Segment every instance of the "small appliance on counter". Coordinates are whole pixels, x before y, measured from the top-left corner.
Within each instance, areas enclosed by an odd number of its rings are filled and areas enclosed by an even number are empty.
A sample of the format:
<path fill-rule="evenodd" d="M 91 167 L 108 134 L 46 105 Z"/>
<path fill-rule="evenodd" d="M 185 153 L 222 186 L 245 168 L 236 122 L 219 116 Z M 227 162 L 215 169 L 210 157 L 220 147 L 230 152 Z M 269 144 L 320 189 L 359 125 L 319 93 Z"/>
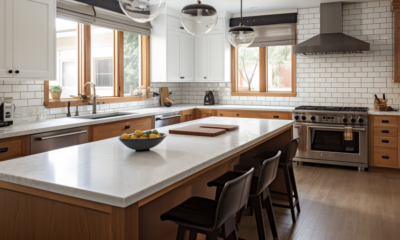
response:
<path fill-rule="evenodd" d="M 15 108 L 15 106 L 13 103 L 13 98 L 9 97 L 5 98 L 0 98 L 0 127 L 3 127 L 13 125 L 13 120 Z"/>
<path fill-rule="evenodd" d="M 206 91 L 206 94 L 204 98 L 204 105 L 215 105 L 215 100 L 214 95 L 212 91 Z"/>

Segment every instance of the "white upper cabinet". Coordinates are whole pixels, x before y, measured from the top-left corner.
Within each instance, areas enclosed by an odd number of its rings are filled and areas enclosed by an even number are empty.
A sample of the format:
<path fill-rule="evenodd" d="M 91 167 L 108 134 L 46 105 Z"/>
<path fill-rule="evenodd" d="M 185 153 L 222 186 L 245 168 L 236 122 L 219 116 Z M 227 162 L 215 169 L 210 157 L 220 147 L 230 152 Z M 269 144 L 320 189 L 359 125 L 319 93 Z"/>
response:
<path fill-rule="evenodd" d="M 173 31 L 169 31 L 168 33 L 167 58 L 167 63 L 168 67 L 167 74 L 167 79 L 170 81 L 180 81 L 181 79 L 181 70 L 180 66 L 181 50 L 181 33 L 179 32 Z"/>
<path fill-rule="evenodd" d="M 208 59 L 207 58 L 208 54 L 206 50 L 207 49 L 207 45 L 208 37 L 207 35 L 203 36 L 200 36 L 196 37 L 195 42 L 195 80 L 198 81 L 202 81 L 200 80 L 206 81 L 207 79 L 207 63 Z"/>
<path fill-rule="evenodd" d="M 193 81 L 194 79 L 194 72 L 195 74 L 194 68 L 195 52 L 194 47 L 195 49 L 195 43 L 194 45 L 195 40 L 193 36 L 189 34 L 185 33 L 181 33 L 181 53 L 180 51 L 181 57 L 180 59 L 181 63 L 181 77 L 183 81 Z"/>
<path fill-rule="evenodd" d="M 56 1 L 52 0 L 3 0 L 0 4 L 0 61 L 0 78 L 6 78 L 10 80 L 56 80 L 56 44 L 55 27 Z"/>
<path fill-rule="evenodd" d="M 208 80 L 213 81 L 224 81 L 224 43 L 223 45 L 224 35 L 222 34 L 217 34 L 215 35 L 208 35 L 207 49 L 208 61 Z"/>

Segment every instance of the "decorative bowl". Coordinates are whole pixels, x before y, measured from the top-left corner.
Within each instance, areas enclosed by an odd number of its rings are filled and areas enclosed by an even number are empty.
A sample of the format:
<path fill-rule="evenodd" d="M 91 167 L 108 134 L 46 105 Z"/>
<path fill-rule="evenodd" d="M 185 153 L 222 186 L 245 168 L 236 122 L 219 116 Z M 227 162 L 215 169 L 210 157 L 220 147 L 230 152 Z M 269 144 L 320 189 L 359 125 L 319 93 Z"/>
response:
<path fill-rule="evenodd" d="M 168 102 L 164 102 L 164 106 L 167 107 L 171 107 L 172 105 L 172 104 Z"/>
<path fill-rule="evenodd" d="M 156 146 L 162 142 L 166 137 L 168 135 L 161 133 L 161 137 L 152 139 L 121 139 L 121 137 L 119 137 L 119 140 L 127 147 L 134 150 L 139 151 L 149 151 L 151 147 L 152 148 Z"/>

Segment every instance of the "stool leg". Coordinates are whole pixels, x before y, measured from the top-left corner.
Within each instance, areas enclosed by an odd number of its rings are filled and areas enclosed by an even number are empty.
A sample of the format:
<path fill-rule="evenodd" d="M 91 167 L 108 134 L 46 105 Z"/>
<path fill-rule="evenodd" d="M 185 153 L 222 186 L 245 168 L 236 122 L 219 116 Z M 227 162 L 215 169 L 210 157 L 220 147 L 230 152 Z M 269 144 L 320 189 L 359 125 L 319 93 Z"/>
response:
<path fill-rule="evenodd" d="M 291 184 L 289 174 L 289 170 L 287 165 L 286 164 L 283 168 L 284 175 L 286 187 L 287 195 L 291 212 L 292 218 L 292 222 L 295 223 L 296 221 L 294 209 L 293 200 L 293 194 L 291 188 Z"/>
<path fill-rule="evenodd" d="M 277 228 L 276 227 L 276 223 L 275 221 L 273 209 L 272 202 L 270 194 L 268 194 L 267 198 L 265 200 L 265 204 L 268 217 L 271 230 L 272 233 L 274 238 L 278 238 Z"/>
<path fill-rule="evenodd" d="M 186 230 L 183 226 L 179 225 L 178 232 L 176 240 L 184 240 L 185 238 L 185 236 Z"/>
<path fill-rule="evenodd" d="M 251 198 L 255 212 L 257 227 L 259 238 L 259 240 L 265 240 L 266 238 L 265 234 L 264 221 L 262 212 L 262 208 L 260 196 L 255 196 L 257 197 L 251 197 Z"/>
<path fill-rule="evenodd" d="M 190 234 L 189 240 L 197 240 L 197 232 L 191 231 Z"/>
<path fill-rule="evenodd" d="M 289 168 L 290 177 L 292 185 L 293 191 L 294 189 L 294 194 L 295 198 L 297 201 L 296 207 L 297 207 L 298 212 L 302 211 L 300 209 L 299 198 L 298 194 L 297 187 L 294 174 L 293 166 L 291 165 Z"/>

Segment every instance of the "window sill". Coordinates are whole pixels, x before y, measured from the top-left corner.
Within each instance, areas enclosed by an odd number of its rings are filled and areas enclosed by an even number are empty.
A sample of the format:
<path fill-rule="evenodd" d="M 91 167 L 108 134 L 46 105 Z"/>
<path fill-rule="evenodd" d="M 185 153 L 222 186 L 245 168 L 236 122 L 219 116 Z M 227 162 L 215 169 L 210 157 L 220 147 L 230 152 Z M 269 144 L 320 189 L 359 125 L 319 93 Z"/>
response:
<path fill-rule="evenodd" d="M 80 103 L 87 102 L 91 102 L 91 100 L 75 99 L 50 99 L 49 102 L 45 102 L 44 104 L 46 108 L 54 108 L 67 107 L 68 105 L 69 100 L 71 104 L 71 106 L 75 106 Z M 139 101 L 143 101 L 147 99 L 146 97 L 136 96 L 126 96 L 124 97 L 98 97 L 97 101 L 102 104 L 119 103 L 128 102 Z"/>
<path fill-rule="evenodd" d="M 249 96 L 258 97 L 256 96 L 263 97 L 296 97 L 297 95 L 297 93 L 289 92 L 231 92 L 231 96 Z"/>

